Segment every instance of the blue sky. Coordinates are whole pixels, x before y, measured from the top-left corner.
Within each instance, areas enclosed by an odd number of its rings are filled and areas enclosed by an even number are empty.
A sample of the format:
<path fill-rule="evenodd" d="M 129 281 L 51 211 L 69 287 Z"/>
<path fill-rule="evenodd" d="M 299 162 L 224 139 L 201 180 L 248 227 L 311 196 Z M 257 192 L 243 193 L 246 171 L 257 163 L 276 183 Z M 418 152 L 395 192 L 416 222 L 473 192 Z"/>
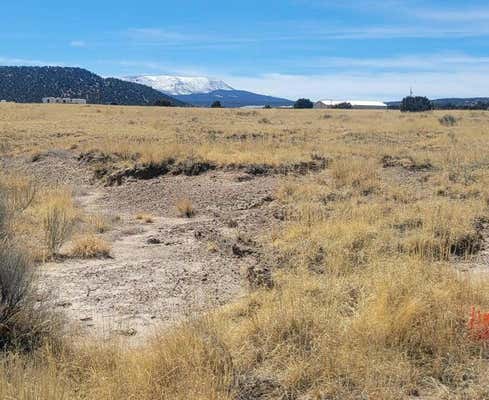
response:
<path fill-rule="evenodd" d="M 0 27 L 0 65 L 60 65 L 84 67 L 104 76 L 151 74 L 203 75 L 222 79 L 236 88 L 292 98 L 304 97 L 318 98 L 396 99 L 408 93 L 411 85 L 416 93 L 431 97 L 458 96 L 489 96 L 489 5 L 487 1 L 473 0 L 389 0 L 337 1 L 319 0 L 178 1 L 50 0 L 46 2 L 23 0 L 2 3 L 2 23 Z"/>

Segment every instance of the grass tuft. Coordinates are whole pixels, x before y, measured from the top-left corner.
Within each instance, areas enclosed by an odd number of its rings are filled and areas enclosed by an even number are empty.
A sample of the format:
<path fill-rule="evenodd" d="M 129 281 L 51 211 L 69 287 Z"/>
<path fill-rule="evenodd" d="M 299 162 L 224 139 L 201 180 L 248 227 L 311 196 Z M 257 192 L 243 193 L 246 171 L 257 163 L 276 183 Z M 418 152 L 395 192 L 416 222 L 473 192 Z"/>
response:
<path fill-rule="evenodd" d="M 154 222 L 154 218 L 152 215 L 145 213 L 140 213 L 136 215 L 136 219 L 144 222 L 145 223 L 150 224 Z"/>
<path fill-rule="evenodd" d="M 46 201 L 42 206 L 42 218 L 45 235 L 45 241 L 48 251 L 48 256 L 51 257 L 55 256 L 59 251 L 61 247 L 69 238 L 73 231 L 76 219 L 76 215 L 74 211 L 73 205 L 69 196 L 65 196 L 63 197 L 54 197 L 46 200 Z"/>
<path fill-rule="evenodd" d="M 192 203 L 189 199 L 181 199 L 177 201 L 176 206 L 178 212 L 181 217 L 192 218 L 195 214 L 196 212 Z"/>
<path fill-rule="evenodd" d="M 99 236 L 91 234 L 75 237 L 72 243 L 72 247 L 70 252 L 70 256 L 77 258 L 89 259 L 92 258 L 109 258 L 111 254 L 111 247 L 104 239 Z"/>

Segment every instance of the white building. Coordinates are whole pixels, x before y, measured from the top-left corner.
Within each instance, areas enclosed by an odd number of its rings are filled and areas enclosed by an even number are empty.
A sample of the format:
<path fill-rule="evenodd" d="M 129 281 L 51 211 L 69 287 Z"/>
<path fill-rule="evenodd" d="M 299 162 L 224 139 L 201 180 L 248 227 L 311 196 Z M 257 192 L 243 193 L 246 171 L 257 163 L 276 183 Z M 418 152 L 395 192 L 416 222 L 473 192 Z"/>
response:
<path fill-rule="evenodd" d="M 42 102 L 48 104 L 87 104 L 87 103 L 86 99 L 82 99 L 62 98 L 50 97 L 46 97 L 42 99 Z"/>
<path fill-rule="evenodd" d="M 262 105 L 249 105 L 240 107 L 242 109 L 252 109 L 250 110 L 257 109 L 262 109 L 265 107 Z"/>
<path fill-rule="evenodd" d="M 320 100 L 314 104 L 314 108 L 319 109 L 329 109 L 333 108 L 338 105 L 343 103 L 347 103 L 351 104 L 353 109 L 386 109 L 389 107 L 385 103 L 378 101 L 373 101 L 351 100 L 343 100 L 339 101 L 331 100 Z"/>

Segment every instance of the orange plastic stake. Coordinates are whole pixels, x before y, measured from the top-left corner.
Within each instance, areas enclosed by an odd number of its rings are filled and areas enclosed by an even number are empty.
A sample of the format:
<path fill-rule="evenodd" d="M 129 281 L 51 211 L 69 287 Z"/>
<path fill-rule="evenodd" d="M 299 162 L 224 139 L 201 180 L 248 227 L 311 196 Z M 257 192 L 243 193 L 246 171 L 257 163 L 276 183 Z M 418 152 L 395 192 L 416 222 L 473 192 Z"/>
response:
<path fill-rule="evenodd" d="M 474 339 L 481 340 L 485 340 L 483 341 L 489 340 L 489 313 L 483 313 L 479 310 L 476 311 L 475 307 L 472 305 L 468 326 L 471 335 Z"/>

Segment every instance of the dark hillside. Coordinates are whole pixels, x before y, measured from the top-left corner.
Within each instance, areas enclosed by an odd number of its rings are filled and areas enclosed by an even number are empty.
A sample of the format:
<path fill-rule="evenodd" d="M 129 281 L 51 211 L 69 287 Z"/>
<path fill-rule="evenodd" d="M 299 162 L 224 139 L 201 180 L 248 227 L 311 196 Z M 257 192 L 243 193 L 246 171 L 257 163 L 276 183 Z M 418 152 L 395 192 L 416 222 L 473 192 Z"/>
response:
<path fill-rule="evenodd" d="M 21 103 L 40 103 L 43 97 L 61 97 L 82 98 L 86 99 L 88 103 L 99 104 L 144 105 L 152 105 L 158 100 L 168 100 L 174 105 L 184 105 L 184 103 L 149 87 L 112 78 L 105 79 L 84 69 L 67 67 L 0 67 L 0 100 L 14 101 Z"/>

